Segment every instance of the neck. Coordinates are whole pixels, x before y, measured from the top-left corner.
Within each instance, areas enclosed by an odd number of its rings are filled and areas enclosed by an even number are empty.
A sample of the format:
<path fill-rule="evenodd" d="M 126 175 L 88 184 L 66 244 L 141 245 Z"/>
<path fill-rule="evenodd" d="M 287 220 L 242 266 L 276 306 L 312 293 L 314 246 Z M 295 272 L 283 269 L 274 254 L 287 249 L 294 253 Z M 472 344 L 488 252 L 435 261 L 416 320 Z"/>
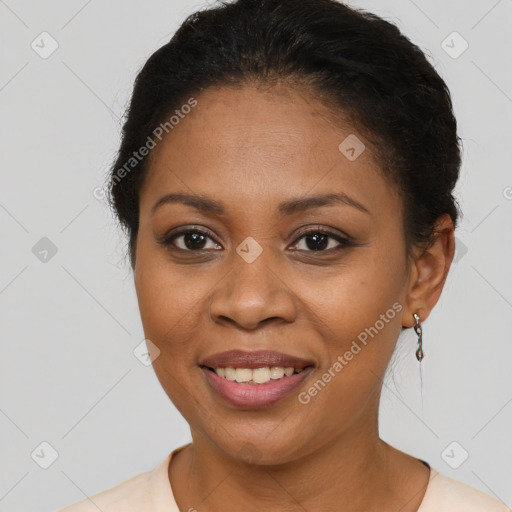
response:
<path fill-rule="evenodd" d="M 201 512 L 225 510 L 246 509 L 249 502 L 260 510 L 266 506 L 273 511 L 336 509 L 341 507 L 348 512 L 357 512 L 369 509 L 415 511 L 424 493 L 418 493 L 418 485 L 412 486 L 407 482 L 406 473 L 410 475 L 410 468 L 424 481 L 426 467 L 419 475 L 420 462 L 394 449 L 378 437 L 377 417 L 373 423 L 366 418 L 361 418 L 339 436 L 314 446 L 306 455 L 300 455 L 291 462 L 275 465 L 247 464 L 231 457 L 198 432 L 192 430 L 193 444 L 179 453 L 168 472 L 178 506 L 183 510 L 197 510 Z M 421 481 L 416 477 L 415 485 Z"/>

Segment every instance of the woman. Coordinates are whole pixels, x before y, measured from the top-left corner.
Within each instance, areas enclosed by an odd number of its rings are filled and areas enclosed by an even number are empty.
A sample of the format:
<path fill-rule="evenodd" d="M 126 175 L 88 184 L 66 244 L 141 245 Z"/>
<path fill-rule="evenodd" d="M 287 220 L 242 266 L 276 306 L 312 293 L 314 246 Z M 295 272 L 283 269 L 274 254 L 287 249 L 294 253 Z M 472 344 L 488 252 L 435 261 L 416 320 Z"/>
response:
<path fill-rule="evenodd" d="M 155 372 L 166 393 L 190 425 L 193 443 L 175 449 L 157 468 L 63 510 L 67 512 L 112 511 L 328 510 L 396 512 L 501 512 L 509 509 L 482 492 L 444 476 L 428 464 L 394 448 L 379 438 L 378 413 L 382 380 L 402 329 L 414 327 L 418 337 L 417 360 L 423 359 L 421 327 L 440 297 L 454 254 L 454 233 L 460 213 L 453 195 L 461 163 L 460 146 L 448 88 L 420 51 L 389 22 L 331 0 L 238 0 L 189 16 L 170 42 L 153 54 L 137 77 L 118 156 L 110 180 L 111 203 L 129 238 L 130 255 L 143 327 Z"/>

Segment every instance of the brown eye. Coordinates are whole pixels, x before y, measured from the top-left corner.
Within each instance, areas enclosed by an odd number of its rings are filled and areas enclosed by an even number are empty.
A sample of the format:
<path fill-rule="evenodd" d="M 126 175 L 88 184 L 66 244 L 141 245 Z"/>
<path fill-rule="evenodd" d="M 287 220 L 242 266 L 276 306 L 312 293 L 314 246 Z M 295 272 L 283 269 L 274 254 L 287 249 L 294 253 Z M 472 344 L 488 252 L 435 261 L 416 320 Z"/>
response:
<path fill-rule="evenodd" d="M 348 239 L 336 234 L 327 231 L 315 229 L 317 230 L 311 230 L 302 234 L 294 245 L 294 250 L 299 250 L 309 252 L 327 252 L 333 250 L 338 250 L 353 245 Z M 304 242 L 301 248 L 300 246 L 301 242 Z"/>
<path fill-rule="evenodd" d="M 169 246 L 170 248 L 187 252 L 197 252 L 205 250 L 215 249 L 216 250 L 221 249 L 221 247 L 207 232 L 196 229 L 190 229 L 175 233 L 170 236 L 165 237 L 160 243 L 165 246 Z"/>

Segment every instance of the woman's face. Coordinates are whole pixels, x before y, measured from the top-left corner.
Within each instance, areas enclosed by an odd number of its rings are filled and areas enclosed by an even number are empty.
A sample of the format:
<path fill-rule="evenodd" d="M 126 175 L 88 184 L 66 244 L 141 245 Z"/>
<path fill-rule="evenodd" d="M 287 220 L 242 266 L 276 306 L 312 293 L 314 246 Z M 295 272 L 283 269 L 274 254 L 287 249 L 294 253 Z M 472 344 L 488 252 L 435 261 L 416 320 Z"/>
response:
<path fill-rule="evenodd" d="M 403 323 L 410 277 L 407 271 L 400 199 L 392 185 L 382 176 L 362 135 L 333 122 L 327 110 L 311 96 L 284 88 L 264 90 L 246 87 L 208 89 L 196 98 L 197 104 L 151 152 L 151 166 L 140 196 L 140 224 L 136 250 L 135 283 L 145 335 L 161 352 L 152 363 L 163 388 L 191 427 L 194 440 L 206 440 L 230 457 L 259 459 L 262 464 L 292 461 L 337 440 L 377 435 L 378 400 L 383 377 Z M 295 364 L 262 356 L 253 360 L 226 358 L 207 362 L 212 355 L 233 350 L 249 352 L 271 350 L 304 360 Z M 255 368 L 268 366 L 270 370 L 235 371 L 235 379 L 271 380 L 263 385 L 232 381 L 231 369 L 222 378 L 203 364 L 221 367 Z M 295 376 L 282 375 L 282 370 L 271 367 L 291 366 L 306 367 Z M 179 199 L 157 202 L 169 194 L 181 194 Z"/>

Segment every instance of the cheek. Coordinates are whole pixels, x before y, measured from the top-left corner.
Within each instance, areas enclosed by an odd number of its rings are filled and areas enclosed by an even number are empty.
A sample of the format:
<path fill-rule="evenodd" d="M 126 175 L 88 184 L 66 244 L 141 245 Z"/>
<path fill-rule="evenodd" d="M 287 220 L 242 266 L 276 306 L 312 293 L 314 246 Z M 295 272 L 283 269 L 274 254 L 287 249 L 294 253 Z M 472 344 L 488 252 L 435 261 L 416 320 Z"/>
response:
<path fill-rule="evenodd" d="M 153 332 L 161 334 L 162 330 L 171 328 L 185 314 L 190 303 L 194 299 L 190 295 L 192 288 L 179 271 L 179 267 L 170 264 L 165 249 L 157 245 L 145 231 L 140 231 L 139 235 L 135 273 L 135 287 L 142 320 L 146 334 Z M 190 273 L 187 280 L 190 281 Z"/>
<path fill-rule="evenodd" d="M 144 239 L 140 239 L 137 251 L 137 260 L 135 272 L 135 285 L 139 309 L 145 337 L 151 340 L 161 351 L 162 356 L 169 352 L 172 347 L 171 339 L 179 342 L 180 338 L 177 334 L 187 320 L 187 312 L 191 307 L 192 298 L 188 294 L 189 287 L 185 286 L 171 266 L 162 261 L 159 249 L 150 248 Z"/>
<path fill-rule="evenodd" d="M 201 301 L 201 292 L 193 287 L 189 280 L 183 281 L 168 270 L 164 272 L 145 272 L 145 276 L 137 283 L 137 294 L 141 318 L 146 337 L 150 339 L 163 351 L 179 355 L 182 346 L 190 346 L 189 337 L 197 324 L 198 308 Z"/>
<path fill-rule="evenodd" d="M 320 280 L 303 288 L 308 291 L 307 303 L 313 308 L 311 317 L 316 320 L 316 330 L 322 335 L 325 353 L 320 377 L 329 381 L 326 392 L 322 391 L 320 401 L 325 401 L 324 406 L 328 408 L 329 404 L 337 404 L 337 419 L 349 417 L 362 408 L 378 389 L 396 344 L 401 328 L 401 312 L 404 306 L 400 303 L 403 292 L 403 262 L 399 250 L 401 246 L 397 243 L 394 249 L 392 243 L 386 247 L 369 247 L 359 251 L 357 257 L 345 266 L 339 268 L 328 280 Z"/>
<path fill-rule="evenodd" d="M 361 250 L 348 264 L 335 269 L 328 275 L 317 274 L 317 277 L 303 278 L 300 287 L 303 291 L 302 295 L 304 302 L 310 305 L 319 321 L 329 333 L 327 337 L 346 341 L 355 338 L 359 333 L 372 326 L 384 315 L 386 325 L 398 323 L 397 306 L 393 307 L 403 295 L 403 263 L 399 257 L 380 257 L 377 251 L 369 248 Z M 377 327 L 382 327 L 380 321 Z"/>
<path fill-rule="evenodd" d="M 188 421 L 194 421 L 194 411 L 198 406 L 196 397 L 199 393 L 199 377 L 195 356 L 197 348 L 198 302 L 202 296 L 195 279 L 191 279 L 190 274 L 186 277 L 170 265 L 162 263 L 156 251 L 146 253 L 141 246 L 137 264 L 135 284 L 141 319 L 144 331 L 144 336 L 158 347 L 159 353 L 152 363 L 156 375 L 164 391 L 176 407 Z"/>
<path fill-rule="evenodd" d="M 317 287 L 317 295 L 308 297 L 310 302 L 316 306 L 311 318 L 316 320 L 316 331 L 321 333 L 324 352 L 323 363 L 311 387 L 305 389 L 304 400 L 309 400 L 309 407 L 316 412 L 311 415 L 318 418 L 317 426 L 328 436 L 337 432 L 362 415 L 372 401 L 377 409 L 380 390 L 387 366 L 394 349 L 401 326 L 400 312 L 403 308 L 398 299 L 399 289 L 389 275 L 383 279 L 383 274 L 369 272 L 367 268 L 363 278 L 360 273 L 348 274 L 334 282 L 325 294 Z M 379 287 L 372 277 L 376 279 L 379 274 L 382 279 Z"/>
<path fill-rule="evenodd" d="M 144 240 L 139 247 L 135 280 L 135 284 L 141 319 L 143 325 L 145 337 L 151 340 L 160 350 L 160 356 L 154 362 L 155 371 L 172 373 L 189 379 L 189 372 L 196 370 L 198 351 L 204 344 L 208 334 L 207 325 L 210 321 L 207 302 L 212 289 L 221 277 L 218 272 L 200 265 L 193 268 L 189 266 L 172 264 L 162 248 L 154 248 Z"/>

